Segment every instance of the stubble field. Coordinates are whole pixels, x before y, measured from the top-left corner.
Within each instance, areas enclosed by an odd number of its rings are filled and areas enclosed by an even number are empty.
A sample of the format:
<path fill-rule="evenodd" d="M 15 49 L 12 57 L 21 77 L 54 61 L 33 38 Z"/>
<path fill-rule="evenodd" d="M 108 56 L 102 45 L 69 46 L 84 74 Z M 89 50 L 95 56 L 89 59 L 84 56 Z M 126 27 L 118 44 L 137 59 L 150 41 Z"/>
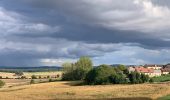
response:
<path fill-rule="evenodd" d="M 129 100 L 147 100 L 156 99 L 165 95 L 170 94 L 170 83 L 154 84 L 147 84 L 127 85 L 113 85 L 85 86 L 74 86 L 75 82 L 53 82 L 49 83 L 45 83 L 28 85 L 14 86 L 15 87 L 1 88 L 0 91 L 0 100 L 54 100 L 69 99 L 67 100 L 73 99 L 71 100 L 78 99 L 84 100 L 91 99 L 101 99 Z"/>

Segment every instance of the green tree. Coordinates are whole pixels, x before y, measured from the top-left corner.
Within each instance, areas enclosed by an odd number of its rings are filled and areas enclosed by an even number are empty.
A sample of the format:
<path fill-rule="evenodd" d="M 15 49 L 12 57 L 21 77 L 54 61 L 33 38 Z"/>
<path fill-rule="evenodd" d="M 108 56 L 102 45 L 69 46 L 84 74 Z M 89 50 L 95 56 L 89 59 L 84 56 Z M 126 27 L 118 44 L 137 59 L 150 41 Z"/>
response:
<path fill-rule="evenodd" d="M 64 70 L 63 78 L 61 79 L 66 80 L 72 81 L 75 80 L 83 80 L 88 72 L 91 70 L 93 65 L 91 59 L 88 57 L 81 57 L 75 64 L 69 63 L 65 63 L 61 66 L 63 66 L 63 72 Z"/>
<path fill-rule="evenodd" d="M 62 64 L 63 70 L 65 73 L 68 72 L 73 71 L 74 70 L 73 66 L 74 67 L 72 63 L 69 63 L 67 62 Z"/>
<path fill-rule="evenodd" d="M 141 74 L 141 77 L 142 83 L 148 82 L 149 80 L 149 76 L 144 74 Z"/>
<path fill-rule="evenodd" d="M 109 77 L 111 83 L 116 84 L 123 84 L 128 83 L 128 81 L 125 74 L 121 73 L 117 73 L 112 75 Z"/>
<path fill-rule="evenodd" d="M 150 81 L 148 82 L 153 83 L 154 81 L 154 79 L 152 78 L 148 80 Z"/>
<path fill-rule="evenodd" d="M 119 70 L 123 71 L 127 69 L 125 65 L 119 65 L 118 68 Z"/>
<path fill-rule="evenodd" d="M 88 73 L 85 79 L 86 84 L 96 85 L 101 84 L 105 84 L 110 83 L 109 76 L 113 75 L 114 73 L 115 75 L 115 71 L 114 68 L 110 67 L 112 66 L 104 65 L 100 65 L 100 66 L 93 69 Z"/>

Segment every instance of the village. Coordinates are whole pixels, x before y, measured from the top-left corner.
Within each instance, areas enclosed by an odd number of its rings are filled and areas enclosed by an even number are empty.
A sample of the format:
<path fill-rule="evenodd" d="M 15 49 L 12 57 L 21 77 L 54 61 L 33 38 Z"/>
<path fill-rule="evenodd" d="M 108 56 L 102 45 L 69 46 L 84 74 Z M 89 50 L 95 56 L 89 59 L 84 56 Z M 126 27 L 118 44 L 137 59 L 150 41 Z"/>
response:
<path fill-rule="evenodd" d="M 150 77 L 158 77 L 162 75 L 166 75 L 170 73 L 170 64 L 164 65 L 160 65 L 152 64 L 154 65 L 144 64 L 146 65 L 136 66 L 132 66 L 128 67 L 128 71 L 131 72 L 137 71 L 136 72 L 142 73 L 149 76 Z"/>

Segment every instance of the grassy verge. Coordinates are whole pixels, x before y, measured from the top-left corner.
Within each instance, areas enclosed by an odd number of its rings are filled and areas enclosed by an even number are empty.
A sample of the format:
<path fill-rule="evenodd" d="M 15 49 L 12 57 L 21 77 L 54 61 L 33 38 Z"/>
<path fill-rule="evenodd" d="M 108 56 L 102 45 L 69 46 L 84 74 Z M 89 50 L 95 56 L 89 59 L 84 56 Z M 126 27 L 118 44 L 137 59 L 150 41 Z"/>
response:
<path fill-rule="evenodd" d="M 170 100 L 170 95 L 169 95 L 162 97 L 157 100 Z"/>
<path fill-rule="evenodd" d="M 153 81 L 156 82 L 163 82 L 170 81 L 170 74 L 166 75 L 163 75 L 159 77 L 153 77 Z"/>

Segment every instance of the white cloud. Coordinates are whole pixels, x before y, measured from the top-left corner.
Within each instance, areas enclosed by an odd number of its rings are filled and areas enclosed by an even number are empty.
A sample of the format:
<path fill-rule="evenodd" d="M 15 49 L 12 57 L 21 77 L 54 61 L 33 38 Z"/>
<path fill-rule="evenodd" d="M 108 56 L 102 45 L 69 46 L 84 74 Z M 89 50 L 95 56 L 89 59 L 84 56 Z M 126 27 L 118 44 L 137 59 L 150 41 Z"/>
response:
<path fill-rule="evenodd" d="M 67 58 L 63 59 L 59 58 L 61 59 L 52 59 L 48 58 L 46 59 L 42 59 L 39 61 L 43 64 L 41 65 L 54 66 L 61 66 L 63 63 L 68 62 L 72 63 L 76 62 L 76 59 L 65 59 Z"/>

